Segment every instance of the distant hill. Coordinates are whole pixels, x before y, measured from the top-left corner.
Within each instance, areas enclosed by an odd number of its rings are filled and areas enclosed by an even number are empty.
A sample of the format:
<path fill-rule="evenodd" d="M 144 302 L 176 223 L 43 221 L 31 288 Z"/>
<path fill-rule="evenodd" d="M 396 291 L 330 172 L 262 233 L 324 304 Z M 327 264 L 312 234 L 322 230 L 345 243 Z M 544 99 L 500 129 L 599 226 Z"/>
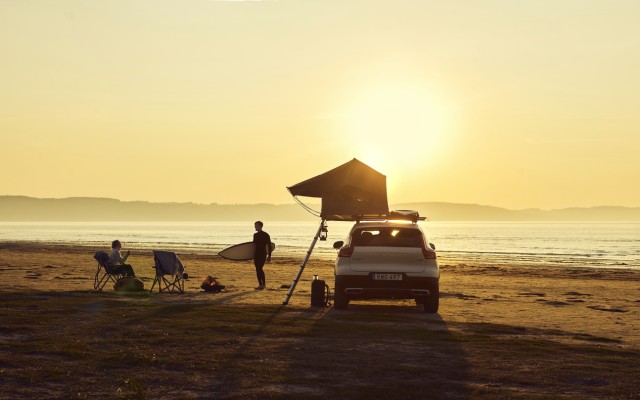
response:
<path fill-rule="evenodd" d="M 393 205 L 392 209 L 407 209 L 419 211 L 420 215 L 424 216 L 433 221 L 612 221 L 623 222 L 640 221 L 640 207 L 603 206 L 584 208 L 569 208 L 548 210 L 534 209 L 513 210 L 485 205 L 436 202 L 421 202 L 419 203 L 405 203 Z"/>
<path fill-rule="evenodd" d="M 57 199 L 20 196 L 0 196 L 0 221 L 8 222 L 87 221 L 254 221 L 258 219 L 276 221 L 307 221 L 317 219 L 295 204 L 214 204 L 178 203 L 156 203 L 140 201 L 123 201 L 105 198 L 69 198 Z M 390 209 L 409 209 L 416 210 L 433 221 L 618 221 L 623 222 L 640 221 L 640 206 L 635 208 L 612 206 L 547 210 L 534 209 L 514 210 L 482 205 L 435 202 L 393 204 Z M 313 208 L 320 209 L 317 203 Z"/>
<path fill-rule="evenodd" d="M 141 201 L 123 201 L 106 198 L 64 198 L 60 199 L 42 198 L 35 198 L 19 196 L 0 196 L 0 221 L 253 221 L 261 219 L 268 220 L 289 221 L 309 220 L 314 218 L 296 204 L 277 205 L 269 204 L 242 204 L 234 205 L 183 203 L 157 203 Z"/>

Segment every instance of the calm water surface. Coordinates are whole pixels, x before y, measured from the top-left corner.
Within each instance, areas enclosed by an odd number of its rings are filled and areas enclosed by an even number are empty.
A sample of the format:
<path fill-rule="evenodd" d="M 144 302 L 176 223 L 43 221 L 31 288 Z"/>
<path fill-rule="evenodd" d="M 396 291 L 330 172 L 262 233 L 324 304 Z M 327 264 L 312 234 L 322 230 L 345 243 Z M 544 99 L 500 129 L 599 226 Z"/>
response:
<path fill-rule="evenodd" d="M 453 258 L 460 257 L 487 260 L 518 260 L 522 262 L 574 266 L 609 267 L 640 269 L 640 223 L 529 223 L 461 222 L 427 222 L 421 224 L 431 242 L 435 244 L 441 256 Z M 227 246 L 252 240 L 253 222 L 168 223 L 164 222 L 138 223 L 0 223 L 0 242 L 13 242 L 17 241 L 62 244 L 78 244 L 94 246 L 98 249 L 110 247 L 110 242 L 116 238 L 122 241 L 126 248 L 145 249 L 163 249 L 185 252 L 216 253 Z M 264 228 L 271 236 L 277 247 L 276 254 L 304 257 L 318 226 L 315 222 L 267 222 Z M 329 239 L 325 242 L 318 242 L 313 257 L 333 259 L 336 253 L 331 246 L 333 242 L 345 238 L 353 223 L 329 222 Z"/>

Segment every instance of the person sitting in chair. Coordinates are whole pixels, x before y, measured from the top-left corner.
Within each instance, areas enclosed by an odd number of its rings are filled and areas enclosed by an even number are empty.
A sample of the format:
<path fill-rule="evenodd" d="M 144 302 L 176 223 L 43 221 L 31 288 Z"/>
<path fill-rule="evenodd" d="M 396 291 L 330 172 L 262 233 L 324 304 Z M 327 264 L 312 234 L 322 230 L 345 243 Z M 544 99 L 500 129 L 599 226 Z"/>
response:
<path fill-rule="evenodd" d="M 112 251 L 109 257 L 109 261 L 108 263 L 112 273 L 135 277 L 135 274 L 131 265 L 125 263 L 131 251 L 127 251 L 123 258 L 120 251 L 122 246 L 120 240 L 114 240 L 112 243 Z"/>

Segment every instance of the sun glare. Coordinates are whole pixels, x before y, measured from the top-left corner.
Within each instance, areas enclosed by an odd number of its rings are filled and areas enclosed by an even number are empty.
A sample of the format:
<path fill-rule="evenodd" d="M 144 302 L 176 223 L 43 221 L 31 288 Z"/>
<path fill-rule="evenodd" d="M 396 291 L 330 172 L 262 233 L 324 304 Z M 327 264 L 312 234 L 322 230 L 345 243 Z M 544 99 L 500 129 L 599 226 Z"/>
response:
<path fill-rule="evenodd" d="M 418 162 L 430 164 L 439 157 L 443 151 L 447 118 L 443 107 L 427 89 L 406 85 L 394 85 L 385 87 L 379 87 L 366 93 L 356 101 L 352 111 L 349 129 L 360 157 L 375 167 L 377 163 L 380 168 L 402 165 L 413 164 Z"/>

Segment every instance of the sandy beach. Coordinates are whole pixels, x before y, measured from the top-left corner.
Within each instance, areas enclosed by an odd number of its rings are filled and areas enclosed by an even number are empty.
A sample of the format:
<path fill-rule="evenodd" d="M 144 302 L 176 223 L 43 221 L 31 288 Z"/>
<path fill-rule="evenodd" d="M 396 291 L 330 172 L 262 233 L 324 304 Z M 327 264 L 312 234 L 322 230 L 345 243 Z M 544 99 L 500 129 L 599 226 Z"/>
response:
<path fill-rule="evenodd" d="M 489 399 L 508 398 L 625 399 L 640 398 L 640 314 L 640 271 L 617 269 L 563 268 L 548 265 L 524 266 L 507 262 L 497 265 L 490 260 L 438 259 L 441 267 L 441 301 L 438 315 L 424 314 L 412 300 L 353 302 L 347 311 L 310 308 L 310 281 L 315 274 L 333 286 L 332 262 L 311 259 L 288 307 L 281 304 L 287 290 L 280 286 L 290 284 L 304 256 L 277 257 L 266 267 L 267 291 L 253 291 L 256 281 L 252 262 L 230 262 L 213 255 L 178 254 L 190 275 L 185 294 L 117 294 L 109 284 L 101 293 L 92 288 L 97 265 L 92 256 L 96 248 L 18 243 L 1 243 L 0 248 L 0 296 L 2 323 L 0 330 L 0 398 L 327 398 L 430 398 Z M 133 250 L 129 260 L 149 289 L 154 272 L 152 252 Z M 216 277 L 228 288 L 221 294 L 204 293 L 198 286 L 208 274 Z"/>

